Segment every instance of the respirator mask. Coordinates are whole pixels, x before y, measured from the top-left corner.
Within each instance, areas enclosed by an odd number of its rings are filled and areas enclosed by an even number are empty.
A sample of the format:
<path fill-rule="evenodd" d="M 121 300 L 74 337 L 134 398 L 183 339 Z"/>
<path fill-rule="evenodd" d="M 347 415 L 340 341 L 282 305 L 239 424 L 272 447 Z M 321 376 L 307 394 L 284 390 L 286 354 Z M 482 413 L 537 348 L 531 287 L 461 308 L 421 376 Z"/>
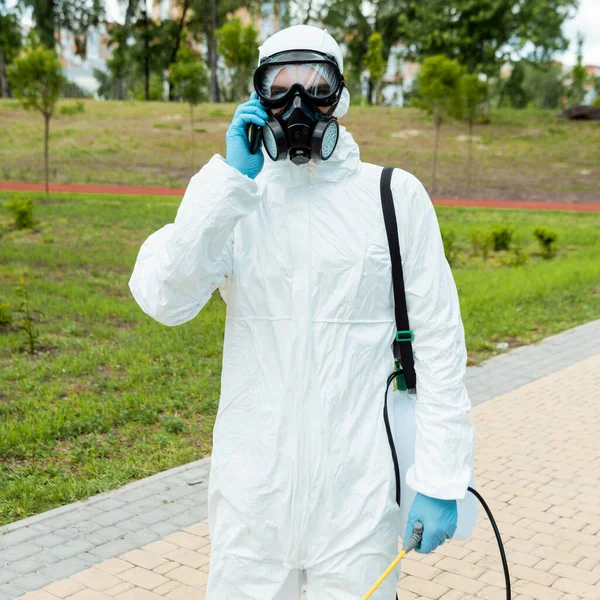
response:
<path fill-rule="evenodd" d="M 263 59 L 254 74 L 254 86 L 261 102 L 267 109 L 269 118 L 264 128 L 252 126 L 249 133 L 251 151 L 256 152 L 262 138 L 267 153 L 273 161 L 282 160 L 288 156 L 295 165 L 305 164 L 312 158 L 328 160 L 334 152 L 339 136 L 339 127 L 336 118 L 332 115 L 341 96 L 345 81 L 333 56 L 322 52 L 303 50 L 292 50 L 278 53 Z"/>

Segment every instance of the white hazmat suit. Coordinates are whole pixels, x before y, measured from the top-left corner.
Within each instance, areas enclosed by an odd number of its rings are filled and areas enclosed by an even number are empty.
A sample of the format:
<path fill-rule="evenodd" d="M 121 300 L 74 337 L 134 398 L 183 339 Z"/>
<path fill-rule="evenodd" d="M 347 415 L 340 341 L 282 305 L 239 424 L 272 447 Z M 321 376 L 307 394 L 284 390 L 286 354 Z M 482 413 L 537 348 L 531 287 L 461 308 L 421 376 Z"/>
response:
<path fill-rule="evenodd" d="M 266 158 L 263 170 L 254 181 L 227 164 L 218 153 L 191 179 L 174 222 L 153 233 L 141 247 L 129 286 L 142 310 L 164 325 L 175 326 L 195 318 L 217 287 L 227 305 L 221 396 L 216 422 L 209 489 L 209 524 L 213 542 L 207 600 L 298 600 L 302 581 L 307 581 L 307 600 L 359 600 L 397 554 L 398 537 L 405 531 L 395 499 L 394 470 L 382 415 L 386 377 L 394 370 L 392 347 L 395 331 L 390 257 L 379 195 L 380 166 L 361 162 L 357 143 L 342 126 L 333 157 L 299 166 Z M 473 471 L 473 429 L 468 413 L 471 406 L 463 382 L 467 355 L 457 293 L 444 252 L 435 212 L 426 191 L 415 177 L 397 168 L 392 183 L 402 255 L 417 377 L 417 398 L 404 392 L 390 393 L 390 401 L 413 405 L 416 425 L 415 445 L 399 444 L 401 464 L 409 465 L 404 482 L 414 491 L 442 499 L 463 499 Z M 273 35 L 261 49 L 261 56 L 296 48 L 324 51 L 343 59 L 332 37 L 315 27 L 297 27 Z M 389 577 L 372 598 L 387 600 L 395 598 L 395 577 Z M 335 115 L 341 116 L 347 110 L 349 97 L 345 91 Z M 401 418 L 395 436 L 404 436 Z"/>

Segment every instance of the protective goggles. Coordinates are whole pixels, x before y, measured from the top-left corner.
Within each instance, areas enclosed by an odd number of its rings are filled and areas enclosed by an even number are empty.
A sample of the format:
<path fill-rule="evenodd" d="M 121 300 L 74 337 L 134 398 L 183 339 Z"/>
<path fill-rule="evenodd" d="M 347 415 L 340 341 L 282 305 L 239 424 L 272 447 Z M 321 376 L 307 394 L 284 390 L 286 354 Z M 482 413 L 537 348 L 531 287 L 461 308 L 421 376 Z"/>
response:
<path fill-rule="evenodd" d="M 292 50 L 275 54 L 262 60 L 254 74 L 254 87 L 263 104 L 269 107 L 276 108 L 286 105 L 293 95 L 297 93 L 306 100 L 318 106 L 329 106 L 335 104 L 339 98 L 344 85 L 344 79 L 334 57 L 328 54 L 315 51 L 299 50 Z"/>

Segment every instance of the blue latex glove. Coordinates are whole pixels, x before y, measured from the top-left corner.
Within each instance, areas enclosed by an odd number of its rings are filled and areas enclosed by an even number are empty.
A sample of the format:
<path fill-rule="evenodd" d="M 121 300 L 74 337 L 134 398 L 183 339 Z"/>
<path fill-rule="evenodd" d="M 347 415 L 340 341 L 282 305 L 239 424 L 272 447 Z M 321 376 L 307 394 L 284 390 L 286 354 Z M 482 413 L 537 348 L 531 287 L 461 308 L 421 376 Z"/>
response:
<path fill-rule="evenodd" d="M 226 134 L 226 162 L 242 173 L 253 179 L 259 174 L 264 164 L 264 157 L 262 151 L 258 151 L 254 154 L 250 154 L 247 128 L 252 123 L 261 126 L 265 125 L 268 115 L 258 99 L 258 95 L 253 91 L 249 101 L 238 106 Z"/>
<path fill-rule="evenodd" d="M 404 539 L 408 538 L 413 532 L 415 522 L 420 521 L 423 525 L 423 537 L 421 542 L 415 551 L 422 554 L 428 554 L 444 543 L 446 539 L 452 538 L 456 530 L 458 517 L 456 500 L 446 500 L 438 499 L 417 493 L 410 510 Z"/>

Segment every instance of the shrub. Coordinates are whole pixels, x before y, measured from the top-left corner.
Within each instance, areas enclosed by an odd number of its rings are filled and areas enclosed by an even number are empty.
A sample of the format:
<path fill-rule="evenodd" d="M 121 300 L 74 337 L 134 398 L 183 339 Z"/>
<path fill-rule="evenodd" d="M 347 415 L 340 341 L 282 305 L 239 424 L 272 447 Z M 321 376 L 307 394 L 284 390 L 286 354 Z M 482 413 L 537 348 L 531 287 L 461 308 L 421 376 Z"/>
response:
<path fill-rule="evenodd" d="M 5 207 L 13 214 L 14 220 L 15 228 L 19 230 L 24 229 L 32 229 L 34 224 L 33 213 L 33 203 L 30 199 L 26 199 L 15 195 L 10 201 L 5 204 Z"/>
<path fill-rule="evenodd" d="M 494 251 L 505 251 L 509 250 L 512 242 L 513 234 L 513 230 L 505 225 L 497 225 L 492 227 L 489 233 L 492 245 Z"/>
<path fill-rule="evenodd" d="M 557 253 L 557 246 L 556 241 L 558 237 L 558 233 L 543 226 L 538 226 L 533 229 L 533 234 L 541 245 L 542 251 L 542 257 L 545 259 L 550 259 Z"/>
<path fill-rule="evenodd" d="M 490 235 L 478 229 L 479 230 L 471 230 L 470 235 L 470 240 L 471 242 L 473 255 L 477 256 L 477 255 L 481 254 L 485 261 L 487 259 L 491 248 L 492 240 Z"/>
<path fill-rule="evenodd" d="M 80 100 L 71 105 L 67 105 L 61 106 L 59 111 L 61 115 L 72 116 L 78 114 L 84 113 L 85 109 L 84 102 Z"/>
<path fill-rule="evenodd" d="M 453 230 L 444 231 L 446 230 L 441 230 L 442 239 L 444 248 L 444 252 L 447 260 L 450 265 L 453 264 L 458 254 L 458 248 L 456 244 L 456 232 Z"/>
<path fill-rule="evenodd" d="M 8 302 L 0 302 L 0 326 L 6 326 L 11 325 L 13 320 L 11 306 Z"/>
<path fill-rule="evenodd" d="M 512 266 L 516 267 L 526 265 L 528 258 L 523 249 L 523 246 L 521 238 L 518 234 L 513 237 L 513 243 L 511 251 L 510 256 L 507 262 L 508 266 Z"/>

